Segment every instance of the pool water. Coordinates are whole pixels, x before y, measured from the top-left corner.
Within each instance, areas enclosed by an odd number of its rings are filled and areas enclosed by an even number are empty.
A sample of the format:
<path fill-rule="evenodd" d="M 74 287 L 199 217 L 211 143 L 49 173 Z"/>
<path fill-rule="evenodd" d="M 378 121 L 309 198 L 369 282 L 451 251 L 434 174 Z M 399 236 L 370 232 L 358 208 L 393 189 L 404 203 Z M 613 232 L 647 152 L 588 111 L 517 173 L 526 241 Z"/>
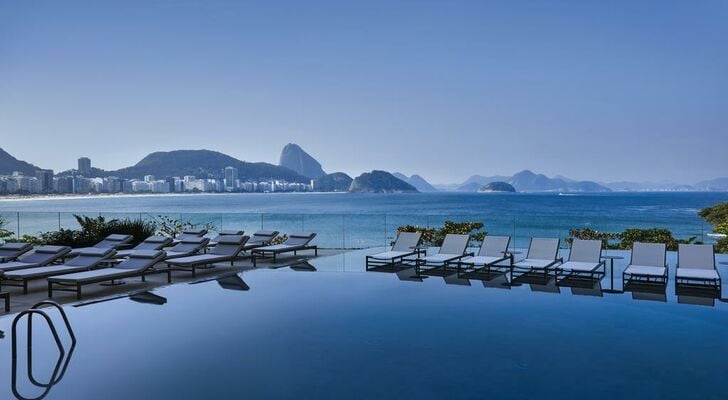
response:
<path fill-rule="evenodd" d="M 461 280 L 431 276 L 422 280 L 411 271 L 396 273 L 364 272 L 362 251 L 317 258 L 290 268 L 260 269 L 198 283 L 173 285 L 134 298 L 124 297 L 89 304 L 65 307 L 78 339 L 64 375 L 48 392 L 46 399 L 105 399 L 356 398 L 491 398 L 520 399 L 547 398 L 728 399 L 728 381 L 725 377 L 728 358 L 728 304 L 720 300 L 688 295 L 677 298 L 671 285 L 664 298 L 647 294 L 653 301 L 635 299 L 632 294 L 603 294 L 598 287 L 574 288 L 535 284 L 505 285 L 500 281 Z M 59 354 L 43 323 L 34 318 L 33 375 L 40 383 L 49 381 Z M 6 338 L 0 340 L 0 398 L 11 398 L 11 315 L 0 320 Z M 24 322 L 19 330 L 18 392 L 31 399 L 43 392 L 28 381 Z M 68 339 L 59 321 L 59 330 L 68 348 Z M 600 284 L 611 286 L 609 275 Z M 622 289 L 618 278 L 614 289 Z"/>

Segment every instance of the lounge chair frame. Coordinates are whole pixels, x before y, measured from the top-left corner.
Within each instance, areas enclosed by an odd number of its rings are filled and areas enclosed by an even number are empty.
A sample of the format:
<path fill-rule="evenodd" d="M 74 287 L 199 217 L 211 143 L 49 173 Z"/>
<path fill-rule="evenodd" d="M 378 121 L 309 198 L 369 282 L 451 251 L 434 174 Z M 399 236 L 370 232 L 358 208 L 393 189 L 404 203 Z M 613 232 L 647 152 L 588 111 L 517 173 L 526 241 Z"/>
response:
<path fill-rule="evenodd" d="M 292 252 L 295 256 L 299 251 L 314 250 L 314 255 L 318 257 L 318 246 L 307 244 L 315 238 L 315 234 L 305 245 L 291 245 L 287 248 L 266 249 L 265 247 L 259 247 L 251 250 L 251 256 L 253 267 L 257 267 L 257 263 L 258 259 L 271 259 L 273 263 L 276 263 L 278 255 Z M 303 235 L 290 235 L 289 238 L 299 237 L 303 238 Z"/>
<path fill-rule="evenodd" d="M 397 256 L 389 258 L 376 258 L 377 254 L 371 255 L 367 255 L 365 258 L 365 270 L 369 270 L 382 267 L 393 266 L 403 264 L 406 258 L 414 256 L 418 257 L 423 253 L 421 252 L 426 252 L 426 249 L 422 248 L 416 246 L 411 252 L 407 252 Z M 395 245 L 399 238 L 402 232 L 400 232 L 395 240 Z M 421 239 L 421 235 L 418 241 L 418 246 Z"/>

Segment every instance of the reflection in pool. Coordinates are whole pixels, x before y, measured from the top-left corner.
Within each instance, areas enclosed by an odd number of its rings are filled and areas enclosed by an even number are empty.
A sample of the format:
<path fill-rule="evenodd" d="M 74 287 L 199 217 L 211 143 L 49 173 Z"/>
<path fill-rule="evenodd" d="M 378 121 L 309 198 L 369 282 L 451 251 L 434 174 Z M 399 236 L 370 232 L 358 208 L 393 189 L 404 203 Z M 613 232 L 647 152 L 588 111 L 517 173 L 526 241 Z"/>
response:
<path fill-rule="evenodd" d="M 237 274 L 225 274 L 193 284 L 181 284 L 77 307 L 65 306 L 79 341 L 62 379 L 50 389 L 47 399 L 337 398 L 555 398 L 724 399 L 728 390 L 724 374 L 728 342 L 728 306 L 714 294 L 668 286 L 663 291 L 638 287 L 621 294 L 619 281 L 611 286 L 609 276 L 600 281 L 556 285 L 551 277 L 522 276 L 512 282 L 500 273 L 480 277 L 420 276 L 405 267 L 364 273 L 362 251 L 341 255 L 311 259 L 290 268 L 252 270 Z M 34 329 L 33 371 L 38 382 L 48 382 L 52 376 L 58 353 L 48 329 L 39 324 Z M 0 340 L 0 356 L 8 362 L 0 364 L 0 398 L 12 398 L 10 340 Z M 19 383 L 20 393 L 30 397 L 43 392 L 24 381 Z M 0 329 L 9 332 L 12 316 L 0 319 Z M 17 371 L 26 371 L 27 365 L 21 359 Z"/>

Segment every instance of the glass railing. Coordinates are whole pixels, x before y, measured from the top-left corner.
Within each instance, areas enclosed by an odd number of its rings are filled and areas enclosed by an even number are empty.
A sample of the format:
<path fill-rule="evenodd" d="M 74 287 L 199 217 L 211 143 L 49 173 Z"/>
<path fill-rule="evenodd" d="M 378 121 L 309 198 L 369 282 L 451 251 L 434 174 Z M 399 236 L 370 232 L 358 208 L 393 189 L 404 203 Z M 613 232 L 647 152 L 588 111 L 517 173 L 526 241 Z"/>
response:
<path fill-rule="evenodd" d="M 711 232 L 711 227 L 697 219 L 676 220 L 672 218 L 656 219 L 649 215 L 629 220 L 620 220 L 606 216 L 597 220 L 567 216 L 530 214 L 513 216 L 487 213 L 450 215 L 404 214 L 289 214 L 267 213 L 93 213 L 49 212 L 0 212 L 0 217 L 5 223 L 3 228 L 17 237 L 28 235 L 36 236 L 43 232 L 80 228 L 74 215 L 81 215 L 93 218 L 103 216 L 106 220 L 132 218 L 160 222 L 160 216 L 209 229 L 211 237 L 221 230 L 244 230 L 248 235 L 258 230 L 276 230 L 284 233 L 317 232 L 316 243 L 322 248 L 345 249 L 356 249 L 386 246 L 394 240 L 398 227 L 406 225 L 425 227 L 440 227 L 446 221 L 465 222 L 472 221 L 483 222 L 485 231 L 492 235 L 512 236 L 511 248 L 527 248 L 531 237 L 559 237 L 562 241 L 562 247 L 566 247 L 570 230 L 588 228 L 603 232 L 621 232 L 628 228 L 664 228 L 670 230 L 676 239 L 692 239 L 704 243 L 714 243 L 716 238 L 706 235 Z"/>

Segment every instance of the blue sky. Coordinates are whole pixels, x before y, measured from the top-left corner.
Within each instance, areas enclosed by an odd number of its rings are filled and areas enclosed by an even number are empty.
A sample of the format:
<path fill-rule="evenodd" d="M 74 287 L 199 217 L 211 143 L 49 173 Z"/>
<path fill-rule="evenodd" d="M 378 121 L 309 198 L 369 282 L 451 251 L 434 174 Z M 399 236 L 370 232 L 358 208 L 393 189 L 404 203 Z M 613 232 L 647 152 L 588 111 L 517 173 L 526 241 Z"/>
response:
<path fill-rule="evenodd" d="M 15 156 L 57 170 L 72 168 L 78 156 L 90 156 L 98 168 L 113 169 L 130 165 L 151 151 L 204 148 L 222 151 L 243 160 L 276 162 L 282 146 L 295 141 L 319 160 L 326 170 L 356 174 L 373 168 L 421 174 L 433 182 L 460 182 L 472 174 L 511 174 L 523 169 L 590 180 L 666 180 L 689 182 L 728 174 L 728 1 L 481 1 L 351 2 L 291 1 L 238 2 L 170 1 L 78 2 L 0 1 L 0 146 Z"/>

